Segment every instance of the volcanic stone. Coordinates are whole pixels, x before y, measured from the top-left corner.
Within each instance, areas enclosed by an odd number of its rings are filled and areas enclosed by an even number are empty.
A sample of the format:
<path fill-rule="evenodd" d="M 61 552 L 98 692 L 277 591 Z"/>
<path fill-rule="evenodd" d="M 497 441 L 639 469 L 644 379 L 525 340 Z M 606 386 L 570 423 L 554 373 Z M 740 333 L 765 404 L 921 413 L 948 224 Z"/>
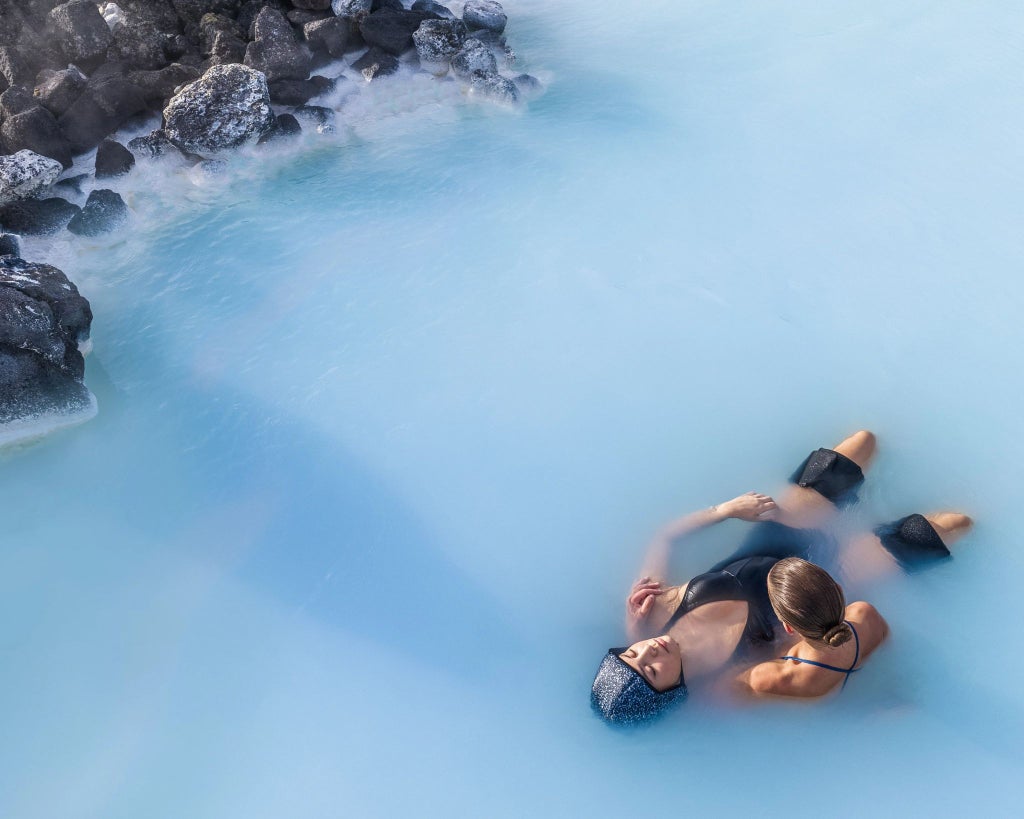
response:
<path fill-rule="evenodd" d="M 286 79 L 307 79 L 311 68 L 311 54 L 305 46 L 299 43 L 291 26 L 280 12 L 268 6 L 261 11 L 254 22 L 255 39 L 246 48 L 244 62 L 248 66 L 264 73 L 268 82 Z"/>
<path fill-rule="evenodd" d="M 372 47 L 361 57 L 352 64 L 352 68 L 362 73 L 365 79 L 371 80 L 379 76 L 384 76 L 395 73 L 399 66 L 399 61 L 395 56 L 377 47 Z"/>
<path fill-rule="evenodd" d="M 94 236 L 112 231 L 124 223 L 128 217 L 128 209 L 121 196 L 110 189 L 97 189 L 90 192 L 84 208 L 70 220 L 66 228 L 77 235 Z"/>
<path fill-rule="evenodd" d="M 62 171 L 61 162 L 26 149 L 12 155 L 0 156 L 0 205 L 33 197 L 54 183 Z"/>
<path fill-rule="evenodd" d="M 6 117 L 0 127 L 0 142 L 8 153 L 25 148 L 58 161 L 66 168 L 72 165 L 72 147 L 51 112 L 36 103 L 30 96 L 33 106 L 15 115 Z"/>
<path fill-rule="evenodd" d="M 333 57 L 340 57 L 345 53 L 351 38 L 350 21 L 342 16 L 307 23 L 303 29 L 305 38 L 308 44 L 314 51 L 325 53 Z"/>
<path fill-rule="evenodd" d="M 451 66 L 456 75 L 464 79 L 470 79 L 476 73 L 488 74 L 495 74 L 497 70 L 496 60 L 492 52 L 482 43 L 478 40 L 470 38 L 466 40 L 462 48 L 451 58 Z"/>
<path fill-rule="evenodd" d="M 92 317 L 90 305 L 61 271 L 48 265 L 29 262 L 14 254 L 0 256 L 0 409 L 0 423 L 43 413 L 81 411 L 90 405 L 90 395 L 82 382 L 85 361 L 79 349 L 80 342 L 88 338 Z"/>
<path fill-rule="evenodd" d="M 390 9 L 383 9 L 369 15 L 362 20 L 359 27 L 364 41 L 370 46 L 376 46 L 396 56 L 400 55 L 413 46 L 413 35 L 425 18 L 425 13 L 410 11 L 397 11 Z"/>
<path fill-rule="evenodd" d="M 37 79 L 34 95 L 38 101 L 56 117 L 60 117 L 69 108 L 85 89 L 87 84 L 87 78 L 75 65 L 63 70 L 44 70 Z"/>
<path fill-rule="evenodd" d="M 233 64 L 212 67 L 198 80 L 184 87 L 173 97 L 164 110 L 164 130 L 168 138 L 183 151 L 199 153 L 237 147 L 251 140 L 255 140 L 272 127 L 274 120 L 266 78 L 261 72 L 242 65 Z"/>
<path fill-rule="evenodd" d="M 8 231 L 22 235 L 51 235 L 60 231 L 81 210 L 77 206 L 58 197 L 43 199 L 29 199 L 8 204 L 0 208 L 0 225 Z"/>
<path fill-rule="evenodd" d="M 507 18 L 500 3 L 490 0 L 467 0 L 463 12 L 463 21 L 471 28 L 481 28 L 491 30 L 500 33 L 505 29 Z"/>
<path fill-rule="evenodd" d="M 95 165 L 95 177 L 99 179 L 119 176 L 127 173 L 135 166 L 135 157 L 128 149 L 116 141 L 108 139 L 100 143 L 97 150 Z"/>
<path fill-rule="evenodd" d="M 62 50 L 69 61 L 87 61 L 104 55 L 114 38 L 96 3 L 89 0 L 72 0 L 52 9 L 48 16 L 48 20 Z"/>

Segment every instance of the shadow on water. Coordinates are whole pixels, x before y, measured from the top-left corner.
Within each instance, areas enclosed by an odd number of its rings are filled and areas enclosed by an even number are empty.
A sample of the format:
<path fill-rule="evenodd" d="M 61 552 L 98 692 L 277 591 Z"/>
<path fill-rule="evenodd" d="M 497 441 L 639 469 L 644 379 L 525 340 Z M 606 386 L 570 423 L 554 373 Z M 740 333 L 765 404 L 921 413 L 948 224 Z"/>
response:
<path fill-rule="evenodd" d="M 251 397 L 229 390 L 221 383 L 198 384 L 168 362 L 153 362 L 151 349 L 144 354 L 151 372 L 159 374 L 140 396 L 117 390 L 96 354 L 88 360 L 88 382 L 100 401 L 100 415 L 90 424 L 7 456 L 0 477 L 0 491 L 11 502 L 8 533 L 31 539 L 39 521 L 51 521 L 55 514 L 68 521 L 66 529 L 89 528 L 91 520 L 111 516 L 146 543 L 184 559 L 213 562 L 219 572 L 259 590 L 294 611 L 429 666 L 439 664 L 436 645 L 471 641 L 482 634 L 511 647 L 515 641 L 487 589 L 468 577 L 446 557 L 441 546 L 389 488 L 345 448 Z M 455 655 L 445 657 L 443 669 L 456 673 L 468 670 L 469 659 Z M 487 670 L 485 657 L 472 660 L 476 672 Z M 81 534 L 84 549 L 89 547 L 88 531 Z"/>

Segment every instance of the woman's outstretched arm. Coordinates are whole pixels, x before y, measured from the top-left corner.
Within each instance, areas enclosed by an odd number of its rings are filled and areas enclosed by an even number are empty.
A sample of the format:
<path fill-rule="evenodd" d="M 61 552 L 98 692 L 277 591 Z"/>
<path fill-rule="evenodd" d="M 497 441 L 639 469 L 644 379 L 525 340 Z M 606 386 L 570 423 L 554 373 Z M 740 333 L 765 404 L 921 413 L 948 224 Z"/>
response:
<path fill-rule="evenodd" d="M 683 516 L 663 526 L 657 533 L 648 546 L 642 570 L 642 576 L 632 587 L 626 601 L 626 632 L 634 642 L 647 636 L 652 624 L 647 620 L 656 608 L 655 600 L 671 588 L 666 585 L 667 572 L 673 547 L 688 535 L 728 518 L 735 518 L 750 521 L 764 521 L 773 519 L 777 513 L 776 504 L 770 496 L 750 492 L 726 502 Z"/>
<path fill-rule="evenodd" d="M 729 518 L 735 518 L 752 522 L 772 520 L 777 512 L 776 504 L 770 496 L 749 492 L 729 501 L 685 515 L 668 523 L 659 530 L 649 544 L 641 571 L 642 578 L 649 580 L 666 579 L 672 550 L 678 541 L 695 532 Z"/>

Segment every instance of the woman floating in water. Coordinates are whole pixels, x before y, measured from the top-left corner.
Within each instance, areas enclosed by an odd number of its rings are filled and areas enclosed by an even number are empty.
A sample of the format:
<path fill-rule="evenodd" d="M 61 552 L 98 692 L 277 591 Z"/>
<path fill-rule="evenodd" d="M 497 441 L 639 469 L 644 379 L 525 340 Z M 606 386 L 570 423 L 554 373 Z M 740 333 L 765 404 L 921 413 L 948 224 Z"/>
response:
<path fill-rule="evenodd" d="M 811 697 L 826 694 L 844 682 L 887 636 L 888 626 L 874 607 L 862 601 L 846 605 L 841 588 L 824 570 L 806 560 L 816 546 L 827 544 L 830 537 L 818 529 L 832 518 L 839 507 L 851 501 L 876 448 L 872 433 L 860 430 L 832 449 L 818 449 L 805 460 L 779 502 L 754 492 L 676 520 L 663 529 L 650 545 L 642 573 L 627 599 L 627 629 L 632 645 L 607 651 L 592 686 L 592 705 L 605 719 L 621 724 L 648 719 L 687 696 L 687 681 L 711 678 L 735 657 L 752 649 L 771 647 L 782 633 L 801 637 L 781 658 L 756 664 L 739 677 L 742 688 L 753 693 Z M 972 521 L 962 514 L 947 512 L 929 516 L 911 515 L 854 541 L 848 554 L 863 565 L 877 567 L 893 560 L 907 567 L 949 555 L 948 545 L 967 531 Z M 682 586 L 664 585 L 672 546 L 688 535 L 731 517 L 757 524 L 737 552 Z"/>

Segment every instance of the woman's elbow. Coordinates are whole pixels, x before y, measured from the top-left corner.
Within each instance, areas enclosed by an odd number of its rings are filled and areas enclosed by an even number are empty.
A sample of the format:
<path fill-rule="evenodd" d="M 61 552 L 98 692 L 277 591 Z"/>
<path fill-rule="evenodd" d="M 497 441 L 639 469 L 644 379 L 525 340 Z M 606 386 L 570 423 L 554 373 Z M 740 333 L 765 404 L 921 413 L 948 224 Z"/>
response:
<path fill-rule="evenodd" d="M 752 693 L 760 695 L 768 695 L 777 693 L 777 675 L 772 667 L 756 666 L 745 676 L 744 682 Z"/>

